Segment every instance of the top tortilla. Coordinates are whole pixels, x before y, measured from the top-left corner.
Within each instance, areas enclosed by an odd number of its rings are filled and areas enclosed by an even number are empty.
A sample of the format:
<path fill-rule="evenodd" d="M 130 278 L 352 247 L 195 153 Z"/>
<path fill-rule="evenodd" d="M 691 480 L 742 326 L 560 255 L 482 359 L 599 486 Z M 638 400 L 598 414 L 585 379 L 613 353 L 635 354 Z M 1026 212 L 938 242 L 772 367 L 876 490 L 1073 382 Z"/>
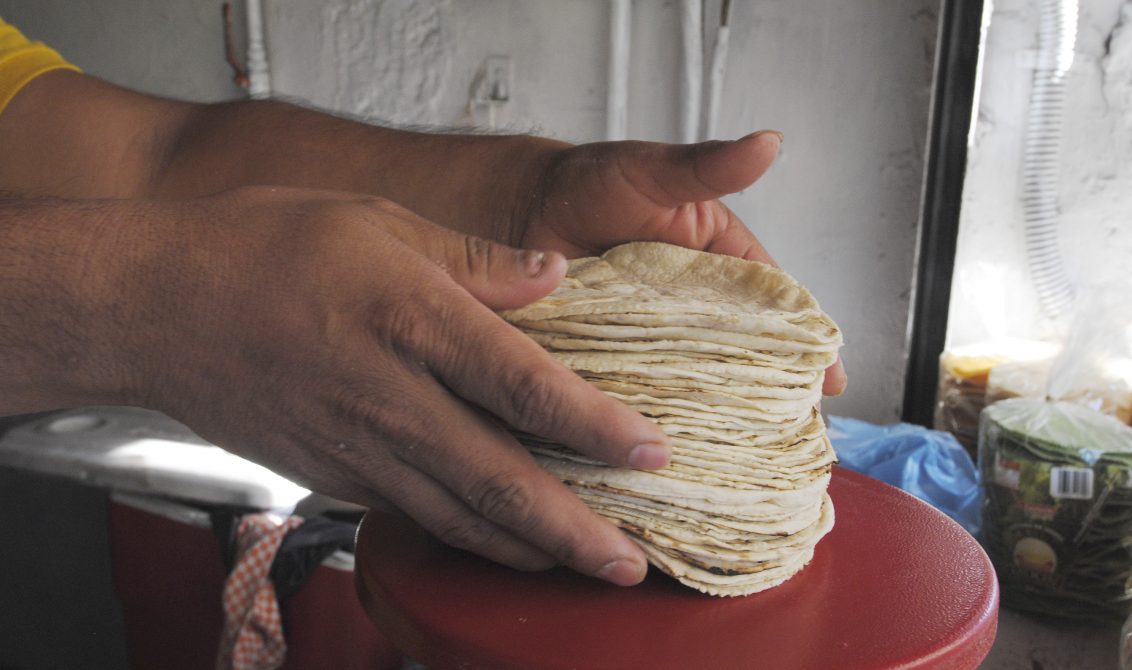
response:
<path fill-rule="evenodd" d="M 615 247 L 600 257 L 571 260 L 566 278 L 552 294 L 532 304 L 501 313 L 510 323 L 538 330 L 537 321 L 571 321 L 609 327 L 617 333 L 633 332 L 633 326 L 649 329 L 662 328 L 667 334 L 686 328 L 693 336 L 713 331 L 759 337 L 762 348 L 777 341 L 789 351 L 835 351 L 841 344 L 840 330 L 820 308 L 813 296 L 784 271 L 760 262 L 692 250 L 657 242 L 636 242 Z"/>

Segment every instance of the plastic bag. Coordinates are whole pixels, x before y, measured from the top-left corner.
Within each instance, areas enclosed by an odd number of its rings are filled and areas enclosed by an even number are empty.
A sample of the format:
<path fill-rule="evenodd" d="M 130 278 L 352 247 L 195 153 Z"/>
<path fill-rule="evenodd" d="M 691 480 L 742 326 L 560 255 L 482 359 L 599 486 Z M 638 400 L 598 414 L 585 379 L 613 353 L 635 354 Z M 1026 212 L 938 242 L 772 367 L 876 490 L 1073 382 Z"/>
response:
<path fill-rule="evenodd" d="M 1018 398 L 995 403 L 981 413 L 979 465 L 986 491 L 982 542 L 995 566 L 1002 586 L 1002 603 L 1009 607 L 1054 616 L 1115 622 L 1128 615 L 1132 596 L 1132 449 L 1132 429 L 1114 418 L 1075 403 Z"/>
<path fill-rule="evenodd" d="M 1116 417 L 1125 424 L 1132 422 L 1132 300 L 1127 299 L 1132 288 L 1131 284 L 1121 287 L 1115 286 L 1082 290 L 1064 351 L 1054 360 L 1049 378 L 1047 394 L 1050 399 L 1074 402 Z"/>
<path fill-rule="evenodd" d="M 981 522 L 982 492 L 979 483 L 979 474 L 971 457 L 951 434 L 904 423 L 881 426 L 850 418 L 829 417 L 829 436 L 842 466 L 891 484 L 932 505 L 953 519 L 973 535 L 978 535 Z"/>
<path fill-rule="evenodd" d="M 985 394 L 985 405 L 990 405 L 1001 400 L 1018 397 L 1044 399 L 1046 395 L 1053 358 L 1031 361 L 1010 361 L 996 366 L 989 372 Z"/>
<path fill-rule="evenodd" d="M 978 417 L 984 407 L 998 398 L 1020 396 L 1044 396 L 1049 375 L 1042 375 L 1035 380 L 1031 374 L 1024 378 L 1028 385 L 1019 382 L 1017 374 L 1011 374 L 1010 370 L 1038 368 L 1048 371 L 1051 359 L 1062 349 L 1060 344 L 1033 340 L 1015 339 L 999 339 L 949 349 L 941 354 L 934 428 L 952 433 L 973 458 L 977 457 Z"/>

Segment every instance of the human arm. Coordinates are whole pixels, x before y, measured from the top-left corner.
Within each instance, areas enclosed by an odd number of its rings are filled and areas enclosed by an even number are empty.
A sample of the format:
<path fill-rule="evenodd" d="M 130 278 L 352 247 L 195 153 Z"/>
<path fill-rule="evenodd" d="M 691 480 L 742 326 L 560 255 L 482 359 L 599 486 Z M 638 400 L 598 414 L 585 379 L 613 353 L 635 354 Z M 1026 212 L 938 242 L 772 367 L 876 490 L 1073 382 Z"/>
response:
<path fill-rule="evenodd" d="M 613 525 L 589 511 L 501 428 L 499 421 L 550 437 L 614 464 L 654 469 L 667 463 L 666 437 L 655 425 L 584 383 L 491 312 L 532 301 L 554 289 L 565 270 L 561 255 L 524 253 L 436 226 L 386 200 L 361 195 L 270 187 L 231 188 L 209 196 L 156 198 L 151 188 L 176 135 L 177 110 L 163 101 L 107 88 L 91 78 L 52 72 L 26 88 L 0 117 L 1 161 L 0 188 L 16 192 L 0 204 L 0 415 L 93 404 L 130 404 L 162 410 L 218 444 L 329 495 L 367 505 L 399 508 L 446 541 L 516 567 L 532 569 L 560 563 L 622 585 L 644 578 L 643 552 Z"/>
<path fill-rule="evenodd" d="M 174 102 L 140 95 L 84 75 L 59 71 L 33 82 L 0 117 L 0 138 L 10 150 L 0 157 L 0 183 L 19 191 L 81 197 L 190 197 L 250 184 L 290 185 L 366 193 L 388 198 L 434 222 L 465 233 L 511 244 L 559 251 L 569 257 L 600 252 L 622 241 L 656 240 L 773 263 L 758 239 L 718 198 L 748 187 L 770 167 L 781 140 L 774 132 L 756 133 L 736 141 L 680 145 L 638 142 L 597 143 L 577 146 L 537 137 L 419 133 L 359 123 L 280 102 L 242 102 L 211 106 Z M 847 380 L 840 361 L 826 373 L 825 393 L 840 394 Z"/>
<path fill-rule="evenodd" d="M 572 256 L 599 252 L 623 240 L 658 239 L 766 260 L 770 258 L 741 222 L 718 203 L 718 197 L 747 187 L 766 171 L 778 150 L 775 133 L 757 134 L 737 141 L 679 145 L 639 142 L 600 143 L 578 146 L 534 136 L 425 133 L 361 123 L 277 101 L 248 101 L 211 105 L 177 102 L 139 94 L 87 75 L 56 71 L 33 81 L 0 118 L 0 136 L 8 149 L 0 158 L 0 184 L 12 191 L 64 197 L 186 198 L 242 186 L 267 184 L 363 193 L 390 199 L 436 223 L 480 237 L 514 243 L 541 239 Z"/>
<path fill-rule="evenodd" d="M 211 105 L 180 102 L 140 94 L 87 75 L 64 71 L 47 73 L 29 84 L 0 116 L 0 189 L 56 197 L 174 199 L 193 197 L 251 185 L 291 186 L 370 194 L 392 200 L 443 226 L 499 241 L 509 233 L 519 192 L 537 177 L 531 165 L 549 159 L 558 142 L 525 136 L 422 133 L 357 122 L 280 101 L 244 101 Z"/>
<path fill-rule="evenodd" d="M 646 566 L 640 549 L 612 525 L 598 517 L 540 467 L 500 425 L 500 421 L 566 444 L 614 464 L 657 467 L 665 463 L 665 437 L 655 425 L 592 388 L 491 312 L 524 304 L 554 289 L 566 269 L 562 256 L 510 249 L 438 227 L 385 200 L 350 194 L 255 186 L 183 201 L 8 199 L 0 203 L 0 288 L 0 414 L 88 404 L 130 404 L 158 409 L 188 424 L 202 436 L 327 494 L 369 506 L 396 506 L 444 540 L 516 567 L 533 569 L 560 563 L 623 585 L 640 581 Z"/>
<path fill-rule="evenodd" d="M 394 150 L 380 141 L 294 143 L 320 124 L 349 123 L 316 114 L 318 121 L 286 126 L 238 123 L 239 131 L 191 133 L 196 107 L 143 96 L 62 71 L 36 79 L 0 117 L 0 187 L 30 196 L 62 196 L 70 201 L 24 200 L 0 212 L 8 234 L 25 240 L 6 251 L 4 351 L 0 351 L 0 414 L 90 403 L 135 404 L 164 410 L 213 441 L 329 494 L 364 504 L 393 503 L 447 541 L 518 567 L 541 567 L 557 561 L 624 585 L 641 579 L 645 563 L 639 549 L 555 482 L 495 424 L 493 416 L 617 465 L 658 467 L 666 461 L 663 436 L 655 426 L 587 386 L 489 312 L 512 305 L 492 291 L 516 283 L 505 267 L 514 253 L 458 234 L 455 229 L 572 254 L 603 248 L 627 235 L 756 256 L 762 248 L 719 204 L 670 203 L 626 181 L 609 181 L 619 172 L 671 182 L 651 170 L 668 156 L 677 182 L 732 169 L 725 163 L 767 153 L 766 136 L 690 150 L 629 144 L 578 147 L 531 138 L 495 138 L 435 145 L 443 151 Z M 351 178 L 362 162 L 325 149 L 359 147 L 387 162 L 388 175 L 417 175 L 397 183 L 368 171 L 366 185 L 336 184 L 392 197 L 447 224 L 446 231 L 381 199 L 241 185 L 267 180 Z M 228 145 L 234 135 L 300 151 L 297 162 L 259 155 L 245 163 L 250 147 Z M 551 255 L 558 270 L 509 297 L 521 303 L 548 293 L 561 275 L 561 258 Z M 351 126 L 345 137 L 378 137 L 384 132 Z M 645 443 L 660 447 L 640 460 L 629 456 Z M 743 173 L 752 180 L 769 165 L 769 157 Z M 184 159 L 193 179 L 177 176 L 177 162 Z M 230 107 L 213 108 L 225 129 Z M 268 104 L 292 122 L 291 106 Z M 592 200 L 590 206 L 575 211 L 576 194 Z M 484 147 L 500 151 L 497 164 L 485 158 Z M 453 151 L 463 159 L 436 164 Z M 428 250 L 439 239 L 445 251 Z M 42 289 L 26 295 L 17 286 Z"/>

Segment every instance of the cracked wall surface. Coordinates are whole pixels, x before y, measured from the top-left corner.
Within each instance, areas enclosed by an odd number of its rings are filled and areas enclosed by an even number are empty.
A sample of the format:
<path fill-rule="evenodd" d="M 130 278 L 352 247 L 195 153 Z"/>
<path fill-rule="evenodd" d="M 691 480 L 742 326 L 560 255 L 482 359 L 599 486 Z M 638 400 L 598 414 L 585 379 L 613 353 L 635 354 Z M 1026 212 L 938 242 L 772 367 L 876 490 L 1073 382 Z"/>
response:
<path fill-rule="evenodd" d="M 436 119 L 438 105 L 443 92 L 451 85 L 448 78 L 452 57 L 447 23 L 441 17 L 447 2 L 426 0 L 385 0 L 362 3 L 345 0 L 322 3 L 320 20 L 324 55 L 333 65 L 333 89 L 330 107 L 347 110 L 365 117 L 415 119 Z"/>

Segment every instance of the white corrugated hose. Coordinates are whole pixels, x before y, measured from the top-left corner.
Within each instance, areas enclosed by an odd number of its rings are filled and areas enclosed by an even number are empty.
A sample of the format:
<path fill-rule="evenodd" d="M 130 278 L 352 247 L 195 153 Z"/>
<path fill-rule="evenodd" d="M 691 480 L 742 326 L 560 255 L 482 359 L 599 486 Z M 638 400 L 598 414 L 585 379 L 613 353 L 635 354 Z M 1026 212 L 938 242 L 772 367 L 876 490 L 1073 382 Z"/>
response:
<path fill-rule="evenodd" d="M 1066 275 L 1058 243 L 1059 208 L 1058 187 L 1061 138 L 1065 101 L 1065 79 L 1073 61 L 1077 29 L 1078 8 L 1076 0 L 1040 0 L 1038 51 L 1024 142 L 1022 171 L 1023 185 L 1023 211 L 1026 249 L 1032 280 L 1042 307 L 1052 317 L 1062 316 L 1073 301 L 1073 288 Z"/>

